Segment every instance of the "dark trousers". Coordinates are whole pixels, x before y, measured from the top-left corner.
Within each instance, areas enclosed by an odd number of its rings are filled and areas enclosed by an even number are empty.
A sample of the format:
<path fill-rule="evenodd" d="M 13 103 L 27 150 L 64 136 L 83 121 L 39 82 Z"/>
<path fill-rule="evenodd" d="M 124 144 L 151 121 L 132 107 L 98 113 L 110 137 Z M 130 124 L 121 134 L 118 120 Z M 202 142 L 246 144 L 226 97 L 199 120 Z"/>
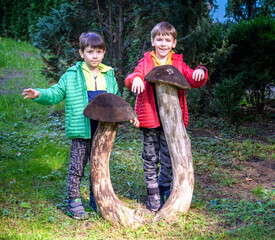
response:
<path fill-rule="evenodd" d="M 91 126 L 92 132 L 91 139 L 73 139 L 71 144 L 70 157 L 70 162 L 68 176 L 68 192 L 69 198 L 79 198 L 80 196 L 80 184 L 82 179 L 84 175 L 84 170 L 90 158 L 92 143 L 93 136 L 96 130 L 98 123 L 98 121 L 91 120 Z M 92 195 L 92 184 L 90 181 L 90 195 Z"/>
<path fill-rule="evenodd" d="M 172 166 L 169 151 L 164 133 L 162 128 L 146 129 L 142 127 L 143 137 L 143 151 L 142 155 L 144 176 L 145 176 L 145 184 L 147 188 L 148 194 L 158 193 L 160 188 L 164 188 L 166 189 L 170 188 L 171 183 L 172 179 Z M 159 170 L 158 163 L 160 166 L 160 173 Z"/>

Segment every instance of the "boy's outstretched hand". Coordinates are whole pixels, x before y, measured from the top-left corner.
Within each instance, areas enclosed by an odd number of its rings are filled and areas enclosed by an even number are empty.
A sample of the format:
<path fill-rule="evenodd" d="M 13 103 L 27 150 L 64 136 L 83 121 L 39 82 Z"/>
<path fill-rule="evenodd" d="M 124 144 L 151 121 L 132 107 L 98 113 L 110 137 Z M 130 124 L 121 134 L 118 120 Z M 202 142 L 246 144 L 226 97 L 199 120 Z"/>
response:
<path fill-rule="evenodd" d="M 130 123 L 132 123 L 137 129 L 139 126 L 139 122 L 137 118 L 136 117 L 132 119 L 131 118 Z"/>
<path fill-rule="evenodd" d="M 40 96 L 40 92 L 36 90 L 30 88 L 28 89 L 24 89 L 22 95 L 25 95 L 24 99 L 30 98 L 35 99 L 33 98 L 38 98 Z"/>
<path fill-rule="evenodd" d="M 203 70 L 201 69 L 196 69 L 193 73 L 193 79 L 196 81 L 200 81 L 204 78 L 205 74 Z"/>
<path fill-rule="evenodd" d="M 139 95 L 139 93 L 143 92 L 145 87 L 143 82 L 141 78 L 139 77 L 135 77 L 133 81 L 133 82 L 132 86 L 131 91 L 135 93 L 137 92 Z"/>

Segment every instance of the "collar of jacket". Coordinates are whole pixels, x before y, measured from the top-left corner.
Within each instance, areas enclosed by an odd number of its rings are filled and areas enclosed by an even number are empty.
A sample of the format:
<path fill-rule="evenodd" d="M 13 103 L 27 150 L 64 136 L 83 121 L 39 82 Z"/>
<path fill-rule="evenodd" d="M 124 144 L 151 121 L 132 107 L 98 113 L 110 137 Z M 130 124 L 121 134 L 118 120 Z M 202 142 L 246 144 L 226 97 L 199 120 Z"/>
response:
<path fill-rule="evenodd" d="M 183 61 L 183 56 L 184 55 L 180 54 L 173 53 L 172 58 L 172 62 L 173 60 L 178 61 Z M 144 57 L 145 57 L 147 58 L 151 56 L 151 51 L 146 52 L 144 53 Z"/>
<path fill-rule="evenodd" d="M 77 71 L 82 69 L 82 63 L 84 62 L 80 61 L 78 62 L 73 66 L 68 69 L 67 72 L 72 71 Z M 104 64 L 100 63 L 99 66 L 100 71 L 104 73 L 105 73 L 113 69 L 113 68 L 110 67 Z"/>

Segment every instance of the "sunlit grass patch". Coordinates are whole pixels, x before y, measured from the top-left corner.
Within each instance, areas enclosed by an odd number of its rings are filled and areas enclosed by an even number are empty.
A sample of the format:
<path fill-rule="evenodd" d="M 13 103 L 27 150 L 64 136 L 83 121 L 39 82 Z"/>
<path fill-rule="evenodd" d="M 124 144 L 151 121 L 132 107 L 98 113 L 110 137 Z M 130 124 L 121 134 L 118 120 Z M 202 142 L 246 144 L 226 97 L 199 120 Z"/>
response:
<path fill-rule="evenodd" d="M 30 43 L 23 41 L 16 41 L 6 38 L 1 37 L 0 40 L 0 66 L 1 66 L 9 70 L 15 69 L 18 71 L 22 70 L 26 70 L 26 66 L 28 66 L 28 69 L 32 69 L 36 71 L 40 69 L 42 66 L 42 62 L 39 58 L 39 51 L 33 47 Z"/>

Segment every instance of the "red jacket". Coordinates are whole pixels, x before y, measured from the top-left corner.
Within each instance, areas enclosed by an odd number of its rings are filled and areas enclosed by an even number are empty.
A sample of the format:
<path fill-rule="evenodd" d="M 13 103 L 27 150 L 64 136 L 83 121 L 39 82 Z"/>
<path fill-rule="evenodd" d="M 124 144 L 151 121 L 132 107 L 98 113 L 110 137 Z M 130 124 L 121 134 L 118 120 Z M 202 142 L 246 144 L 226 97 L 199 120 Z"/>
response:
<path fill-rule="evenodd" d="M 135 109 L 138 119 L 140 123 L 140 127 L 145 128 L 155 128 L 160 126 L 160 124 L 156 108 L 156 102 L 155 102 L 153 85 L 145 81 L 144 80 L 144 76 L 155 67 L 150 51 L 145 53 L 143 58 L 139 61 L 138 65 L 133 73 L 128 75 L 125 81 L 125 85 L 130 91 L 135 77 L 140 77 L 144 81 L 145 87 L 144 91 L 137 95 Z M 179 69 L 185 77 L 189 83 L 192 88 L 198 88 L 204 86 L 207 80 L 208 76 L 208 70 L 204 67 L 206 71 L 204 79 L 200 81 L 195 81 L 192 77 L 194 71 L 187 65 L 183 62 L 183 58 L 182 54 L 172 54 L 172 64 Z M 178 94 L 179 98 L 180 106 L 182 110 L 183 120 L 186 128 L 188 124 L 188 114 L 187 103 L 184 90 L 178 90 Z M 196 69 L 200 67 L 199 65 Z"/>

